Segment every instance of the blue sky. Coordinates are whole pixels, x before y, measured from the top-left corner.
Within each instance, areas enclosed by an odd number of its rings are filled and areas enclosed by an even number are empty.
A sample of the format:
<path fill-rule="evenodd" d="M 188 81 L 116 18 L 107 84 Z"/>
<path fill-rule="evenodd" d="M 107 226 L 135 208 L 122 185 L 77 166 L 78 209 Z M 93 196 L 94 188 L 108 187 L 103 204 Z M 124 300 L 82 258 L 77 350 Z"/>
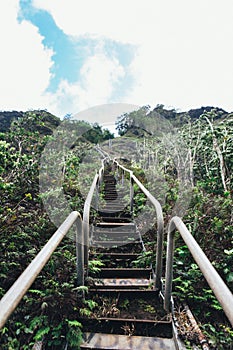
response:
<path fill-rule="evenodd" d="M 19 21 L 24 20 L 29 21 L 38 28 L 39 32 L 43 37 L 42 41 L 45 46 L 53 50 L 54 53 L 52 57 L 54 64 L 51 70 L 52 77 L 49 85 L 47 91 L 55 93 L 60 83 L 63 79 L 69 80 L 69 83 L 74 83 L 80 79 L 80 70 L 88 56 L 94 55 L 97 41 L 90 37 L 81 36 L 76 38 L 65 34 L 56 24 L 50 13 L 42 9 L 36 9 L 33 5 L 33 0 L 20 0 Z M 131 61 L 133 57 L 133 49 L 132 45 L 119 43 L 106 38 L 102 44 L 106 54 L 110 57 L 115 56 L 125 68 Z M 116 95 L 119 96 L 119 91 L 116 91 Z M 128 83 L 130 83 L 130 78 L 128 77 Z M 123 84 L 127 84 L 126 80 Z"/>
<path fill-rule="evenodd" d="M 83 63 L 85 59 L 81 49 L 84 44 L 82 40 L 75 42 L 68 36 L 65 35 L 62 30 L 57 27 L 51 15 L 47 11 L 36 9 L 33 6 L 31 0 L 21 0 L 20 3 L 19 21 L 27 20 L 38 28 L 39 32 L 43 37 L 43 45 L 53 50 L 53 54 L 52 58 L 55 63 L 51 69 L 52 76 L 47 90 L 54 93 L 58 87 L 59 83 L 62 79 L 66 79 L 72 83 L 78 78 L 78 72 L 77 67 L 80 67 Z"/>
<path fill-rule="evenodd" d="M 97 105 L 115 103 L 155 106 L 159 104 L 182 110 L 209 105 L 221 107 L 229 111 L 233 111 L 233 39 L 233 5 L 231 0 L 220 2 L 216 0 L 137 0 L 84 0 L 3 0 L 0 4 L 0 37 L 1 47 L 0 66 L 0 110 L 25 110 L 37 108 L 46 109 L 61 117 L 68 113 L 74 114 Z"/>

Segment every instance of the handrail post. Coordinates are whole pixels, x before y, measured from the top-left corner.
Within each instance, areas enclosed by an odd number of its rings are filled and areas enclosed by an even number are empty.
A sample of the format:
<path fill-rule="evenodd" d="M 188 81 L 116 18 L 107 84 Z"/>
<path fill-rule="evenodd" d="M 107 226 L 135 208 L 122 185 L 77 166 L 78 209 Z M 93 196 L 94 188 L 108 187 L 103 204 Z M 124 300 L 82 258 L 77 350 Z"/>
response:
<path fill-rule="evenodd" d="M 162 279 L 163 259 L 164 239 L 164 223 L 163 219 L 162 208 L 160 207 L 156 208 L 155 206 L 157 213 L 157 240 L 156 259 L 156 264 L 155 275 L 156 273 L 155 282 L 155 287 L 159 290 L 161 290 L 162 283 Z"/>
<path fill-rule="evenodd" d="M 90 211 L 91 204 L 94 192 L 98 189 L 98 183 L 101 187 L 101 183 L 103 180 L 103 176 L 105 167 L 105 163 L 107 158 L 102 159 L 102 166 L 99 171 L 95 176 L 93 180 L 92 184 L 87 196 L 86 200 L 84 204 L 83 217 L 83 230 L 84 240 L 83 238 L 84 246 L 84 267 L 88 267 L 89 252 L 90 240 L 90 225 L 89 221 Z"/>
<path fill-rule="evenodd" d="M 77 211 L 73 211 L 65 220 L 56 231 L 41 250 L 36 256 L 11 287 L 2 298 L 0 301 L 0 328 L 2 328 L 8 318 L 15 309 L 23 297 L 45 265 L 51 256 L 62 240 L 79 217 L 81 221 L 81 216 Z"/>
<path fill-rule="evenodd" d="M 162 282 L 161 284 L 162 274 L 163 252 L 164 230 L 164 224 L 162 208 L 160 204 L 151 194 L 144 186 L 135 176 L 131 170 L 129 170 L 123 166 L 121 166 L 114 158 L 114 161 L 121 170 L 122 172 L 122 180 L 123 182 L 123 178 L 124 172 L 128 172 L 130 175 L 130 186 L 132 186 L 131 180 L 139 186 L 139 187 L 153 205 L 155 209 L 156 213 L 157 221 L 157 239 L 156 260 L 156 267 L 155 271 L 156 275 L 155 280 L 155 287 L 161 290 Z M 130 206 L 131 204 L 131 193 L 130 195 Z M 132 194 L 133 196 L 133 191 Z"/>
<path fill-rule="evenodd" d="M 177 229 L 181 235 L 184 241 L 210 287 L 222 307 L 232 326 L 233 326 L 233 295 L 225 283 L 211 263 L 205 254 L 189 231 L 186 226 L 183 222 L 180 217 L 173 217 L 169 225 L 168 234 L 167 264 L 166 268 L 165 285 L 165 292 L 164 307 L 166 311 L 170 311 L 170 307 L 172 284 L 172 272 L 173 266 L 174 244 L 174 230 Z"/>
<path fill-rule="evenodd" d="M 96 174 L 93 181 L 90 189 L 88 194 L 84 205 L 83 216 L 83 222 L 84 242 L 84 266 L 88 266 L 89 251 L 90 239 L 90 227 L 89 220 L 91 203 L 94 191 L 95 191 L 97 185 L 97 181 L 98 181 L 100 175 L 98 174 Z"/>
<path fill-rule="evenodd" d="M 78 218 L 76 225 L 76 256 L 77 276 L 77 285 L 80 286 L 84 285 L 84 235 L 82 221 L 79 219 Z"/>
<path fill-rule="evenodd" d="M 172 289 L 173 271 L 174 251 L 175 248 L 174 239 L 175 228 L 171 221 L 168 228 L 168 233 L 167 250 L 166 257 L 167 255 L 166 262 L 165 282 L 164 301 L 164 309 L 168 312 L 172 311 L 171 310 L 171 301 Z"/>
<path fill-rule="evenodd" d="M 84 240 L 84 266 L 87 267 L 88 265 L 88 257 L 89 253 L 88 255 L 89 249 L 89 219 L 87 222 L 84 218 L 83 223 Z"/>
<path fill-rule="evenodd" d="M 134 198 L 134 188 L 133 183 L 134 183 L 131 171 L 130 174 L 130 211 L 131 215 L 133 214 L 133 210 Z"/>

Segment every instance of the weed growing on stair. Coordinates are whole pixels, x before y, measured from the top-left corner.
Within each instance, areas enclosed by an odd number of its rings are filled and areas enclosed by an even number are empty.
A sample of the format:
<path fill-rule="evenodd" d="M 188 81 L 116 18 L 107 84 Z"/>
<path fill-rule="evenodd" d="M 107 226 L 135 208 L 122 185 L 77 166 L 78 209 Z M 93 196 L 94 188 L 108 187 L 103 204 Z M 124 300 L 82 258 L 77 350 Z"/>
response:
<path fill-rule="evenodd" d="M 101 270 L 101 269 L 105 264 L 99 259 L 92 259 L 94 260 L 89 260 L 88 263 L 88 268 L 90 273 L 96 275 L 94 274 L 98 274 Z"/>

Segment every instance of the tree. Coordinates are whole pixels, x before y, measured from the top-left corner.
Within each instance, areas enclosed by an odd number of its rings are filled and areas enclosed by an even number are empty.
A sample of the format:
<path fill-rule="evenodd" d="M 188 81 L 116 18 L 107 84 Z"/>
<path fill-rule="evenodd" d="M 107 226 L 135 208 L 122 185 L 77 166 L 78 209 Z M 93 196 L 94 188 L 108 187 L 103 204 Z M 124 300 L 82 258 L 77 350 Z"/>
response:
<path fill-rule="evenodd" d="M 116 129 L 117 129 L 120 136 L 122 136 L 126 134 L 126 133 L 130 131 L 134 134 L 138 135 L 138 129 L 140 129 L 145 132 L 149 134 L 149 130 L 145 130 L 145 120 L 150 108 L 149 106 L 143 106 L 138 110 L 128 113 L 126 113 L 118 117 L 116 124 Z"/>
<path fill-rule="evenodd" d="M 93 125 L 90 125 L 90 129 L 83 135 L 85 138 L 87 140 L 92 143 L 98 144 L 106 140 L 112 139 L 114 138 L 114 134 L 113 134 L 107 129 L 102 129 L 102 125 L 101 127 L 98 123 L 94 123 Z"/>

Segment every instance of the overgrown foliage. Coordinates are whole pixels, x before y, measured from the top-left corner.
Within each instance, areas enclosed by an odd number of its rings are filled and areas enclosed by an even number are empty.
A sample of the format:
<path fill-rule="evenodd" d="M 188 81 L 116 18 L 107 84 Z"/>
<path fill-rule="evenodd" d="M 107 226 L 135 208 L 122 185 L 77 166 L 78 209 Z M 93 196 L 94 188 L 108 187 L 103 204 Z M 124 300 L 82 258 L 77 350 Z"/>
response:
<path fill-rule="evenodd" d="M 142 126 L 151 132 L 143 135 L 137 143 L 137 148 L 131 159 L 132 169 L 143 169 L 145 186 L 163 203 L 165 222 L 168 223 L 170 218 L 177 213 L 174 209 L 179 202 L 183 205 L 178 207 L 185 223 L 212 263 L 231 290 L 233 290 L 233 252 L 232 248 L 233 218 L 233 202 L 232 198 L 233 190 L 233 163 L 232 159 L 233 149 L 233 116 L 220 109 L 204 108 L 200 109 L 201 114 L 196 118 L 194 112 L 181 115 L 173 110 L 167 116 L 163 106 L 158 106 L 154 111 L 145 113 L 145 109 L 132 114 L 121 116 L 118 126 L 121 133 L 129 136 L 138 133 L 136 126 Z M 200 324 L 203 332 L 207 335 L 211 349 L 232 349 L 233 333 L 221 307 L 204 279 L 199 269 L 181 238 L 177 234 L 174 273 L 174 292 L 175 300 L 179 304 L 184 301 L 189 304 Z M 147 264 L 154 259 L 153 251 L 155 232 L 148 232 L 152 244 L 146 256 L 142 255 L 140 262 Z M 154 130 L 151 126 L 153 117 L 158 121 L 154 123 Z M 188 195 L 185 194 L 185 187 L 189 187 Z M 182 195 L 187 203 L 182 204 Z M 156 116 L 155 111 L 160 110 L 160 114 Z M 137 196 L 142 199 L 140 192 Z M 164 115 L 168 120 L 163 119 Z"/>
<path fill-rule="evenodd" d="M 182 200 L 180 185 L 180 181 L 188 181 L 189 189 L 189 202 L 185 209 L 183 218 L 189 229 L 229 287 L 233 290 L 233 261 L 232 238 L 233 229 L 232 194 L 233 115 L 219 109 L 206 108 L 182 114 L 166 110 L 159 104 L 151 113 L 148 106 L 130 115 L 124 115 L 119 120 L 118 128 L 121 134 L 126 136 L 127 141 L 123 147 L 124 138 L 118 139 L 118 150 L 127 154 L 124 147 L 128 147 L 128 151 L 132 150 L 128 140 L 130 135 L 135 146 L 131 166 L 140 180 L 162 202 L 166 225 L 174 212 L 175 204 Z M 0 297 L 4 294 L 56 230 L 43 207 L 43 198 L 47 193 L 41 194 L 39 188 L 39 175 L 41 154 L 47 144 L 54 140 L 53 130 L 60 124 L 59 119 L 42 111 L 17 114 L 17 118 L 0 133 L 0 192 L 1 200 L 0 216 L 1 226 L 0 249 Z M 36 341 L 43 341 L 45 349 L 77 349 L 80 343 L 82 327 L 78 320 L 79 311 L 86 315 L 92 313 L 97 305 L 91 300 L 83 301 L 83 293 L 88 293 L 84 286 L 82 290 L 76 288 L 75 243 L 68 237 L 62 243 L 1 331 L 1 349 L 6 350 L 24 350 L 31 349 Z M 233 333 L 219 305 L 181 239 L 177 236 L 174 275 L 174 290 L 175 300 L 180 304 L 184 299 L 190 306 L 211 344 L 211 349 L 227 350 L 233 339 Z M 113 135 L 96 124 L 92 127 L 89 123 L 81 121 L 74 122 L 68 119 L 63 123 L 67 123 L 70 134 L 75 133 L 74 124 L 78 123 L 78 138 L 64 158 L 61 147 L 55 156 L 60 160 L 63 173 L 62 188 L 71 208 L 81 212 L 83 208 L 83 201 L 92 181 L 98 161 L 98 156 L 89 156 L 88 152 L 96 144 L 113 137 Z M 151 230 L 145 235 L 147 252 L 135 261 L 135 266 L 147 266 L 154 262 L 155 232 Z M 146 199 L 135 185 L 135 218 L 143 209 Z M 56 201 L 59 195 L 48 180 L 48 192 Z M 157 114 L 161 114 L 171 122 L 168 128 L 166 122 L 158 123 Z M 102 267 L 98 261 L 89 263 L 93 271 Z M 178 177 L 184 167 L 187 171 L 185 180 Z"/>
<path fill-rule="evenodd" d="M 48 193 L 40 193 L 39 182 L 41 155 L 47 144 L 56 141 L 53 132 L 62 123 L 59 119 L 44 111 L 29 112 L 17 114 L 13 119 L 10 127 L 0 134 L 0 191 L 1 201 L 0 216 L 1 226 L 0 249 L 0 279 L 1 283 L 0 296 L 1 298 L 57 229 L 50 220 L 43 206 L 43 196 L 49 195 L 56 203 L 59 195 L 52 186 L 53 180 L 48 179 Z M 72 238 L 66 238 L 55 252 L 4 327 L 0 330 L 1 342 L 1 349 L 5 350 L 32 349 L 34 343 L 43 341 L 43 348 L 50 349 L 78 349 L 81 339 L 82 326 L 77 319 L 77 310 L 83 306 L 82 298 L 76 288 L 76 260 L 75 243 Z M 103 129 L 97 123 L 93 126 L 86 122 L 65 120 L 66 126 L 65 130 L 69 129 L 69 136 L 76 131 L 79 136 L 72 147 L 64 157 L 61 147 L 51 154 L 51 161 L 57 160 L 61 163 L 63 174 L 63 182 L 62 187 L 71 209 L 82 212 L 84 199 L 80 190 L 78 175 L 80 164 L 96 143 L 114 136 Z M 82 167 L 87 182 L 92 183 L 92 174 L 88 179 L 89 170 L 87 169 L 89 165 L 84 163 Z M 62 137 L 62 128 L 56 137 Z"/>

